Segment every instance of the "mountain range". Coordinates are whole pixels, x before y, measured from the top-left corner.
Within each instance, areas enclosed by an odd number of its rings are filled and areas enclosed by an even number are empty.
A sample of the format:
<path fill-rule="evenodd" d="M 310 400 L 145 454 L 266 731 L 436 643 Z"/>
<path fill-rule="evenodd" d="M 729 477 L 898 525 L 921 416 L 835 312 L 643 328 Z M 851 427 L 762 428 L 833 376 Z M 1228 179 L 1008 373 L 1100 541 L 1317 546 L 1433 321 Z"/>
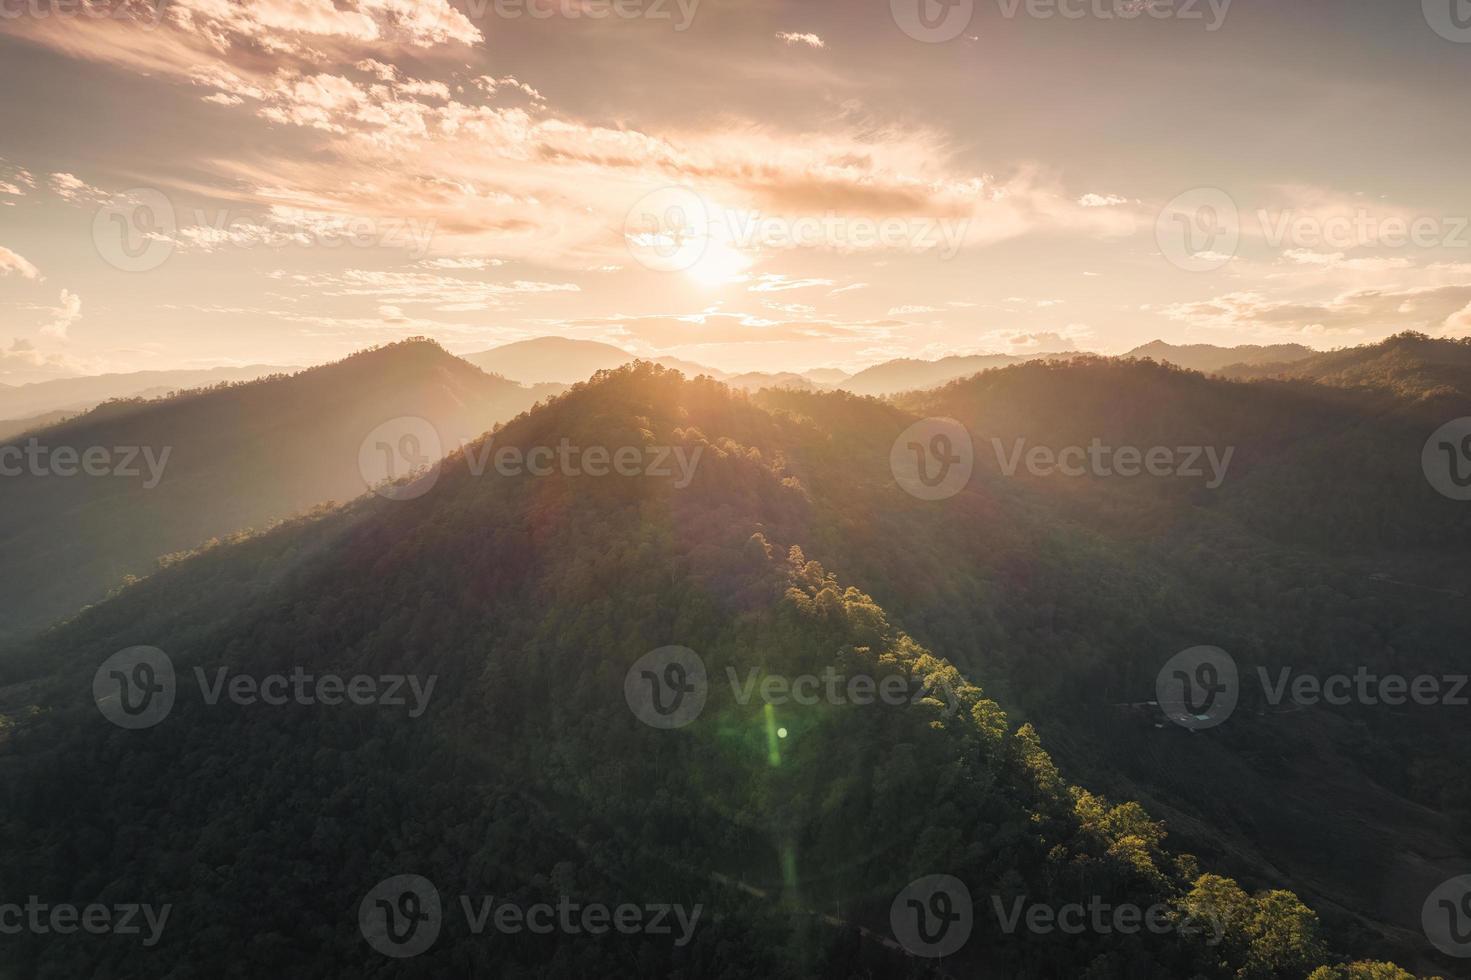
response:
<path fill-rule="evenodd" d="M 647 363 L 610 369 L 450 452 L 431 484 L 421 474 L 171 562 L 38 637 L 10 642 L 0 654 L 0 762 L 10 853 L 0 890 L 40 881 L 55 900 L 123 893 L 174 904 L 180 925 L 156 950 L 24 936 L 0 976 L 270 971 L 286 976 L 372 975 L 386 964 L 357 934 L 357 904 L 377 881 L 411 871 L 453 896 L 698 903 L 711 914 L 686 947 L 643 936 L 553 947 L 526 936 L 488 943 L 451 919 L 430 951 L 395 964 L 399 976 L 483 975 L 927 976 L 929 967 L 891 940 L 892 906 L 910 882 L 944 872 L 976 896 L 970 942 L 942 962 L 946 975 L 1145 977 L 1404 977 L 1393 968 L 1344 965 L 1392 959 L 1425 973 L 1455 969 L 1420 932 L 1424 896 L 1471 863 L 1471 782 L 1458 762 L 1471 743 L 1464 712 L 1274 706 L 1253 679 L 1220 727 L 1185 729 L 1152 705 L 1162 664 L 1201 644 L 1227 651 L 1244 678 L 1291 669 L 1445 675 L 1464 665 L 1471 511 L 1435 491 L 1422 470 L 1426 437 L 1471 405 L 1449 378 L 1458 350 L 1410 336 L 1360 351 L 1364 363 L 1407 364 L 1398 347 L 1419 347 L 1420 383 L 1346 384 L 1282 377 L 1242 382 L 1148 360 L 1072 356 L 1009 365 L 887 401 L 842 392 L 770 387 L 752 396 Z M 295 468 L 319 465 L 351 483 L 369 424 L 391 412 L 438 413 L 446 433 L 530 397 L 422 342 L 379 349 L 303 375 L 155 403 L 135 429 L 105 429 L 107 443 L 176 426 L 253 435 L 220 446 L 169 432 L 200 495 L 264 492 Z M 261 676 L 291 671 L 436 676 L 439 695 L 420 719 L 400 711 L 209 704 L 193 670 Z M 147 732 L 109 726 L 93 702 L 93 677 L 116 652 L 143 644 L 166 652 L 181 675 L 175 711 Z M 1130 904 L 1220 924 L 1217 932 L 1017 934 L 991 913 L 996 901 Z M 642 723 L 627 690 L 643 658 L 674 646 L 696 653 L 710 682 L 702 712 L 676 731 Z M 761 703 L 724 678 L 790 677 L 835 670 L 844 675 L 895 673 L 920 694 L 900 705 Z M 1098 468 L 1078 475 L 1025 462 L 1027 450 L 1097 443 L 1200 460 L 1163 480 Z M 504 472 L 486 461 L 564 445 L 695 464 L 597 476 L 590 465 Z M 899 476 L 911 444 L 957 452 L 964 432 L 971 474 L 948 495 L 930 500 Z M 43 523 L 51 540 L 91 535 L 70 501 L 34 490 L 12 532 Z M 141 511 L 137 495 L 114 511 L 155 536 L 172 514 Z M 952 419 L 943 444 L 919 438 L 931 419 Z M 306 429 L 318 413 L 351 419 Z"/>
<path fill-rule="evenodd" d="M 429 342 L 410 341 L 295 374 L 217 385 L 160 399 L 115 400 L 27 438 L 15 436 L 0 483 L 0 535 L 7 543 L 7 560 L 0 569 L 0 588 L 8 599 L 0 613 L 0 634 L 33 630 L 99 599 L 133 577 L 147 574 L 159 559 L 253 527 L 258 528 L 328 502 L 350 500 L 390 473 L 383 460 L 411 465 L 400 453 L 409 450 L 431 462 L 559 389 L 529 388 L 486 374 Z M 91 450 L 93 476 L 80 469 Z M 45 453 L 21 456 L 32 443 Z"/>

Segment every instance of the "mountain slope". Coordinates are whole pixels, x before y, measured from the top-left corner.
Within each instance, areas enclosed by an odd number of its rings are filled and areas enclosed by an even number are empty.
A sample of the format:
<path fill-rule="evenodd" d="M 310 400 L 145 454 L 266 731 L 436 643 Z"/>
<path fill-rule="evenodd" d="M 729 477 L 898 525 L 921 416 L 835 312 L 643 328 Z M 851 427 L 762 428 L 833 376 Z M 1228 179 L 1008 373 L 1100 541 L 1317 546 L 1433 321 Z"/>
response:
<path fill-rule="evenodd" d="M 1362 949 L 1432 968 L 1420 929 L 1420 903 L 1471 856 L 1471 783 L 1445 761 L 1471 749 L 1471 729 L 1456 710 L 1385 711 L 1383 704 L 1279 711 L 1264 699 L 1257 672 L 1441 675 L 1463 672 L 1471 579 L 1460 556 L 1471 542 L 1471 517 L 1463 504 L 1437 495 L 1421 470 L 1421 448 L 1444 421 L 1471 412 L 1467 402 L 1405 400 L 1386 390 L 1343 391 L 1305 383 L 1233 383 L 1151 363 L 1082 358 L 1068 364 L 1029 364 L 992 372 L 901 400 L 899 409 L 798 393 L 766 393 L 762 403 L 810 419 L 838 445 L 833 460 L 869 459 L 879 474 L 891 442 L 918 416 L 958 418 L 973 438 L 975 470 L 967 491 L 942 501 L 912 501 L 851 465 L 802 471 L 813 500 L 826 503 L 807 551 L 846 569 L 922 643 L 945 651 L 1008 709 L 1037 723 L 1068 772 L 1113 795 L 1142 799 L 1190 847 L 1246 881 L 1290 887 L 1305 896 L 1335 930 L 1359 935 Z M 1205 643 L 1234 655 L 1249 702 L 1223 728 L 1192 734 L 1127 706 L 1155 698 L 1155 675 L 1171 655 Z M 1005 472 L 1014 449 L 1088 447 L 1095 438 L 1108 447 L 1216 447 L 1233 452 L 1222 483 L 1208 489 L 1209 469 L 1194 477 Z"/>
<path fill-rule="evenodd" d="M 453 456 L 429 493 L 409 499 L 362 498 L 345 508 L 197 555 L 129 589 L 0 661 L 0 711 L 12 718 L 0 743 L 0 784 L 11 857 L 0 871 L 0 889 L 82 902 L 102 891 L 175 903 L 178 926 L 152 951 L 80 937 L 23 937 L 5 966 L 23 976 L 241 971 L 286 977 L 496 975 L 928 976 L 931 968 L 894 941 L 892 907 L 908 882 L 940 872 L 962 880 L 976 901 L 970 941 L 944 961 L 945 973 L 1039 977 L 1301 976 L 1324 959 L 1312 914 L 1283 892 L 1248 896 L 1167 847 L 1163 829 L 1132 803 L 1111 804 L 1065 782 L 1030 725 L 1015 726 L 975 685 L 982 667 L 966 643 L 953 650 L 973 666 L 966 678 L 911 638 L 891 611 L 809 556 L 832 550 L 836 521 L 855 521 L 903 541 L 863 563 L 927 561 L 940 526 L 887 480 L 887 454 L 850 453 L 901 410 L 855 397 L 770 393 L 836 416 L 831 426 L 790 410 L 768 411 L 724 387 L 640 366 L 597 378 L 501 429 L 493 448 L 520 451 L 561 444 L 698 458 L 685 486 L 665 476 L 476 472 L 486 444 Z M 451 915 L 432 949 L 390 965 L 357 934 L 356 909 L 377 881 L 405 872 L 429 877 L 445 897 L 491 895 L 514 901 L 700 902 L 710 913 L 685 946 L 647 936 L 477 937 Z M 419 718 L 382 706 L 207 704 L 192 668 L 258 675 L 295 671 L 436 676 L 440 695 Z M 154 728 L 127 731 L 104 722 L 92 700 L 92 676 L 112 653 L 138 643 L 166 650 L 181 672 L 175 709 Z M 1171 924 L 1187 913 L 1220 921 L 1219 945 L 1180 930 L 1039 935 L 1005 929 L 989 898 L 1040 903 L 1158 904 Z M 673 644 L 698 653 L 710 678 L 704 710 L 676 731 L 640 723 L 628 685 L 645 655 Z M 895 704 L 749 700 L 736 681 L 828 671 L 902 678 L 907 697 Z M 1035 554 L 1037 527 L 1010 521 L 986 533 Z M 1043 637 L 1040 619 L 1012 636 L 1045 647 L 1069 637 L 1066 621 Z M 972 599 L 999 614 L 994 588 L 978 583 Z M 880 523 L 862 505 L 880 496 L 895 505 Z M 1043 556 L 1038 572 L 1071 567 Z"/>
<path fill-rule="evenodd" d="M 411 341 L 368 352 L 300 374 L 196 391 L 157 401 L 118 401 L 2 448 L 8 472 L 0 481 L 0 536 L 7 541 L 7 559 L 0 571 L 0 588 L 8 599 L 0 616 L 0 634 L 38 628 L 99 598 L 130 576 L 146 574 L 158 558 L 249 527 L 284 518 L 324 502 L 355 497 L 388 461 L 407 467 L 404 451 L 435 458 L 532 405 L 536 393 L 484 373 L 425 341 Z M 406 416 L 425 419 L 435 431 L 425 434 L 417 423 L 393 422 Z M 94 453 L 91 473 L 79 464 Z"/>
<path fill-rule="evenodd" d="M 1224 376 L 1241 379 L 1274 378 L 1309 380 L 1338 387 L 1386 389 L 1411 397 L 1471 399 L 1471 341 L 1435 338 L 1407 331 L 1379 343 L 1322 353 L 1288 363 L 1260 363 L 1231 365 L 1220 370 Z"/>

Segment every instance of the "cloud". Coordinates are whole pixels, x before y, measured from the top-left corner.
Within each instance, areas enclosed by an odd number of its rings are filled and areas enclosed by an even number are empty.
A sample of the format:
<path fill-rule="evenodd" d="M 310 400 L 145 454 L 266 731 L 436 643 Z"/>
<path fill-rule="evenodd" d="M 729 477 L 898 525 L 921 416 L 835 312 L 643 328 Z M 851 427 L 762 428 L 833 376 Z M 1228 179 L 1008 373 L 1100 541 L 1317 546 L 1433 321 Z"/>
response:
<path fill-rule="evenodd" d="M 108 201 L 111 195 L 69 173 L 53 173 L 48 177 L 51 190 L 70 204 L 99 204 Z"/>
<path fill-rule="evenodd" d="M 690 314 L 624 315 L 556 322 L 557 331 L 581 332 L 590 328 L 599 328 L 615 342 L 633 340 L 659 351 L 702 346 L 822 340 L 827 342 L 865 340 L 870 337 L 885 335 L 886 329 L 882 325 L 821 320 L 773 320 L 760 315 L 704 311 Z"/>
<path fill-rule="evenodd" d="M 773 292 L 833 285 L 833 280 L 815 278 L 793 279 L 781 274 L 764 274 L 758 277 L 758 282 L 748 287 L 748 291 L 755 292 Z"/>
<path fill-rule="evenodd" d="M 1419 329 L 1432 334 L 1447 335 L 1465 327 L 1465 309 L 1471 302 L 1471 283 L 1396 289 L 1363 289 L 1350 291 L 1320 302 L 1272 299 L 1253 291 L 1236 292 L 1204 301 L 1168 305 L 1157 310 L 1166 316 L 1195 326 L 1226 329 L 1273 337 L 1385 335 L 1407 329 Z"/>
<path fill-rule="evenodd" d="M 7 347 L 0 350 L 0 378 L 4 378 L 8 383 L 27 383 L 51 378 L 75 376 L 88 373 L 97 373 L 102 367 L 99 363 L 82 361 L 62 352 L 42 352 L 31 341 L 17 338 Z"/>
<path fill-rule="evenodd" d="M 1282 258 L 1291 265 L 1315 267 L 1326 270 L 1338 270 L 1354 272 L 1383 272 L 1410 269 L 1413 265 L 1410 259 L 1402 256 L 1392 257 L 1370 257 L 1348 258 L 1344 252 L 1323 253 L 1308 249 L 1290 249 L 1282 253 Z"/>
<path fill-rule="evenodd" d="M 7 197 L 20 197 L 35 189 L 35 179 L 27 170 L 9 165 L 0 157 L 0 198 Z M 14 205 L 14 201 L 0 200 L 0 206 L 7 206 Z"/>
<path fill-rule="evenodd" d="M 60 340 L 65 340 L 70 326 L 81 316 L 81 298 L 68 290 L 64 289 L 60 291 L 59 306 L 46 309 L 51 318 L 41 327 L 41 335 Z"/>
<path fill-rule="evenodd" d="M 653 131 L 630 124 L 600 125 L 557 112 L 531 83 L 517 76 L 466 75 L 463 44 L 479 42 L 479 32 L 444 0 L 263 0 L 245 5 L 216 0 L 173 0 L 159 29 L 147 32 L 122 20 L 88 20 L 67 27 L 28 20 L 17 28 L 29 41 L 200 89 L 210 108 L 224 114 L 252 114 L 271 126 L 301 131 L 290 140 L 263 138 L 253 154 L 182 161 L 210 175 L 213 191 L 262 210 L 272 206 L 434 223 L 436 247 L 452 254 L 490 253 L 578 269 L 618 263 L 628 258 L 623 228 L 631 208 L 650 191 L 686 186 L 720 214 L 759 214 L 791 226 L 814 217 L 849 223 L 896 220 L 916 234 L 872 241 L 865 249 L 911 252 L 984 246 L 1036 231 L 1115 237 L 1135 231 L 1133 208 L 1083 207 L 1054 180 L 1030 169 L 1004 178 L 965 167 L 948 135 L 919 126 L 888 124 L 849 110 L 811 130 L 735 118 L 672 123 Z M 859 247 L 846 237 L 798 247 L 846 251 Z M 750 257 L 768 248 L 759 241 L 739 248 Z"/>
<path fill-rule="evenodd" d="M 578 292 L 581 288 L 575 284 L 516 280 L 509 282 L 486 282 L 426 273 L 351 269 L 341 274 L 290 274 L 283 271 L 271 272 L 271 278 L 284 283 L 296 285 L 322 296 L 367 298 L 398 307 L 416 304 L 430 305 L 437 312 L 467 312 L 508 306 L 513 296 L 555 292 Z"/>
<path fill-rule="evenodd" d="M 1089 208 L 1117 206 L 1127 204 L 1128 199 L 1115 195 L 1101 195 L 1094 193 L 1088 193 L 1081 196 L 1077 202 L 1079 206 Z"/>
<path fill-rule="evenodd" d="M 42 278 L 36 266 L 22 256 L 7 247 L 0 246 L 0 275 L 18 274 L 22 278 L 32 280 L 38 280 Z"/>
<path fill-rule="evenodd" d="M 944 312 L 941 308 L 924 305 L 901 305 L 890 309 L 886 312 L 888 316 L 900 316 L 916 314 L 935 313 Z"/>
<path fill-rule="evenodd" d="M 504 260 L 493 258 L 450 257 L 437 258 L 422 260 L 416 263 L 417 267 L 426 269 L 443 270 L 482 271 L 489 268 L 502 266 L 506 264 Z"/>
<path fill-rule="evenodd" d="M 821 37 L 812 33 L 777 32 L 776 37 L 788 45 L 802 44 L 817 49 L 825 48 L 825 42 Z"/>

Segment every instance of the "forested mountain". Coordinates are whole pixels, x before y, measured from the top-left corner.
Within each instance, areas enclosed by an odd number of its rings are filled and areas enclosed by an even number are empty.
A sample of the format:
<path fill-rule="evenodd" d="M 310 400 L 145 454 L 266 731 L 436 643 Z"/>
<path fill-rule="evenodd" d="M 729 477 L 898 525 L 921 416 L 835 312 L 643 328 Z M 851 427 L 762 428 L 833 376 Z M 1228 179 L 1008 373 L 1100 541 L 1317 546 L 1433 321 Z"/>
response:
<path fill-rule="evenodd" d="M 159 558 L 241 530 L 285 518 L 329 500 L 347 500 L 366 491 L 369 478 L 388 475 L 383 451 L 406 468 L 404 450 L 425 457 L 423 465 L 446 452 L 528 407 L 544 394 L 488 375 L 426 341 L 408 341 L 297 374 L 186 392 L 162 400 L 119 400 L 0 448 L 0 538 L 5 541 L 6 559 L 0 566 L 0 634 L 32 631 L 97 600 L 131 576 L 147 574 Z M 394 422 L 406 418 L 427 420 L 430 434 L 417 422 Z"/>
<path fill-rule="evenodd" d="M 1411 397 L 1457 396 L 1463 399 L 1471 398 L 1471 339 L 1442 339 L 1407 331 L 1377 343 L 1321 353 L 1289 363 L 1263 363 L 1232 365 L 1221 370 L 1224 376 L 1242 379 L 1275 377 L 1311 380 L 1332 386 L 1386 389 Z"/>
<path fill-rule="evenodd" d="M 770 390 L 756 397 L 644 364 L 602 374 L 453 455 L 425 494 L 371 497 L 176 561 L 53 631 L 0 655 L 0 790 L 10 853 L 0 891 L 85 903 L 100 895 L 173 904 L 176 924 L 152 950 L 83 936 L 21 936 L 0 977 L 157 976 L 873 976 L 1405 978 L 1401 971 L 1340 964 L 1371 957 L 1449 971 L 1413 930 L 1432 871 L 1465 862 L 1466 776 L 1444 761 L 1463 758 L 1464 720 L 1361 717 L 1368 709 L 1259 714 L 1254 703 L 1219 729 L 1162 728 L 1127 706 L 1152 697 L 1159 666 L 1183 647 L 1214 642 L 1241 662 L 1437 666 L 1462 659 L 1466 603 L 1370 577 L 1434 542 L 1464 541 L 1469 521 L 1417 474 L 1426 406 L 1309 385 L 1228 383 L 1150 363 L 1097 360 L 1011 367 L 891 404 L 845 394 Z M 702 905 L 707 915 L 684 946 L 650 935 L 476 937 L 456 915 L 421 955 L 389 962 L 362 940 L 358 904 L 378 881 L 410 872 L 434 881 L 450 907 L 458 896 Z M 991 453 L 991 437 L 1086 445 L 1093 435 L 1118 443 L 1237 446 L 1219 484 L 1007 474 Z M 207 704 L 193 668 L 260 675 L 293 671 L 436 676 L 436 695 L 421 717 L 380 706 Z M 93 679 L 110 656 L 139 644 L 165 650 L 180 674 L 173 713 L 145 731 L 109 725 L 93 702 Z M 890 939 L 891 909 L 911 881 L 952 874 L 976 900 L 969 942 L 931 962 Z M 924 414 L 963 421 L 974 444 L 975 474 L 948 499 L 919 499 L 897 483 L 890 450 Z M 674 645 L 698 653 L 709 681 L 703 710 L 676 730 L 641 723 L 626 687 L 644 657 Z M 1168 923 L 1212 922 L 1219 930 L 1008 932 L 992 909 L 995 902 L 1159 904 Z M 726 679 L 817 674 L 830 667 L 844 674 L 901 674 L 920 694 L 893 705 L 746 702 Z M 562 444 L 697 461 L 684 475 L 499 472 L 487 451 L 531 451 Z M 1331 526 L 1357 512 L 1392 518 L 1406 538 Z M 1444 735 L 1434 759 L 1416 757 L 1404 738 Z M 1261 500 L 1284 493 L 1282 520 L 1264 518 Z M 1376 473 L 1347 448 L 1381 452 Z"/>
<path fill-rule="evenodd" d="M 1260 345 L 1244 345 L 1225 347 L 1207 344 L 1175 345 L 1158 340 L 1135 348 L 1124 354 L 1125 358 L 1146 358 L 1205 373 L 1216 373 L 1232 365 L 1285 364 L 1311 357 L 1317 352 L 1300 344 Z"/>

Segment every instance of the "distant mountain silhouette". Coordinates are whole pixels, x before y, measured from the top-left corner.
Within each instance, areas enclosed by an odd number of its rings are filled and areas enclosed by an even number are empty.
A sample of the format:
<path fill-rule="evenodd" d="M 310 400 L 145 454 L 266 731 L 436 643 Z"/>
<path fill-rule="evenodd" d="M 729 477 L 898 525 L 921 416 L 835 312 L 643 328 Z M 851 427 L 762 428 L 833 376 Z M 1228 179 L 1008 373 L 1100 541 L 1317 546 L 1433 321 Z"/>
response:
<path fill-rule="evenodd" d="M 930 361 L 906 358 L 890 360 L 858 372 L 833 386 L 855 394 L 881 396 L 932 388 L 987 370 L 1039 359 L 1066 358 L 1073 355 L 1065 353 L 1040 353 L 1032 355 L 956 355 Z"/>
<path fill-rule="evenodd" d="M 569 384 L 585 380 L 597 371 L 616 368 L 634 359 L 635 355 L 609 344 L 586 340 L 549 336 L 511 343 L 485 351 L 462 355 L 464 359 L 488 372 L 522 383 L 556 382 Z"/>
<path fill-rule="evenodd" d="M 429 342 L 415 339 L 296 374 L 188 392 L 167 399 L 114 401 L 52 428 L 14 440 L 22 450 L 33 440 L 47 453 L 40 476 L 13 454 L 0 460 L 19 475 L 0 476 L 0 538 L 6 542 L 6 560 L 0 564 L 0 634 L 35 629 L 99 599 L 128 576 L 147 574 L 162 555 L 197 547 L 210 539 L 285 518 L 328 501 L 350 499 L 367 491 L 360 448 L 377 426 L 399 417 L 425 418 L 437 431 L 445 453 L 531 406 L 543 393 L 486 374 Z M 74 460 L 51 473 L 51 457 L 59 448 L 82 456 L 89 449 L 106 449 L 119 467 L 137 475 L 87 475 Z M 402 433 L 390 431 L 383 438 L 391 462 Z M 368 474 L 376 474 L 378 448 L 368 447 Z"/>
<path fill-rule="evenodd" d="M 47 412 L 26 418 L 0 421 L 0 443 L 21 434 L 50 427 L 78 414 L 76 410 L 60 410 Z"/>
<path fill-rule="evenodd" d="M 0 419 L 13 420 L 61 410 L 86 411 L 105 401 L 119 398 L 156 397 L 167 393 L 223 383 L 247 381 L 300 368 L 262 365 L 249 365 L 240 367 L 146 371 L 66 378 L 15 386 L 0 386 Z"/>
<path fill-rule="evenodd" d="M 1123 357 L 1147 358 L 1206 373 L 1215 373 L 1230 365 L 1246 364 L 1287 363 L 1313 356 L 1316 352 L 1312 349 L 1298 344 L 1287 344 L 1267 346 L 1249 345 L 1222 347 L 1207 344 L 1173 345 L 1159 339 L 1126 352 Z"/>

